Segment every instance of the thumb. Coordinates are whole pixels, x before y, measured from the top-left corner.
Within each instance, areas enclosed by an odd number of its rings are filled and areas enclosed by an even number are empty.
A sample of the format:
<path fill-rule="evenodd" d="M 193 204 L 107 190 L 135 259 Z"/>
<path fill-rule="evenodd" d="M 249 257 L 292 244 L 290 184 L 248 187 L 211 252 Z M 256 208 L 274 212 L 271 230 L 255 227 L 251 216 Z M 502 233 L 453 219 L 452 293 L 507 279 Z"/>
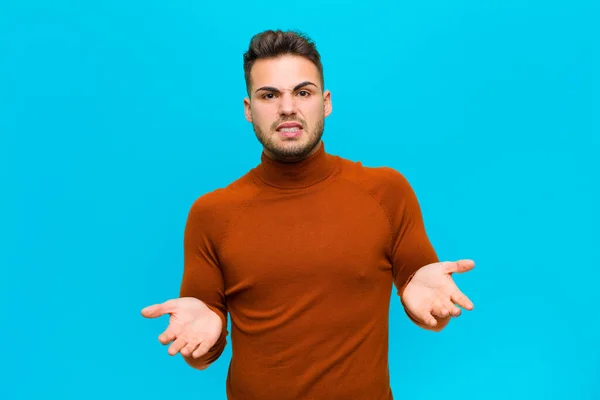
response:
<path fill-rule="evenodd" d="M 473 260 L 467 259 L 463 259 L 455 262 L 447 262 L 446 265 L 446 272 L 449 273 L 461 273 L 466 272 L 474 268 L 475 264 Z"/>
<path fill-rule="evenodd" d="M 171 313 L 175 311 L 176 305 L 172 300 L 165 301 L 167 302 L 151 305 L 146 307 L 142 309 L 141 313 L 143 317 L 150 318 L 157 318 L 165 314 Z"/>

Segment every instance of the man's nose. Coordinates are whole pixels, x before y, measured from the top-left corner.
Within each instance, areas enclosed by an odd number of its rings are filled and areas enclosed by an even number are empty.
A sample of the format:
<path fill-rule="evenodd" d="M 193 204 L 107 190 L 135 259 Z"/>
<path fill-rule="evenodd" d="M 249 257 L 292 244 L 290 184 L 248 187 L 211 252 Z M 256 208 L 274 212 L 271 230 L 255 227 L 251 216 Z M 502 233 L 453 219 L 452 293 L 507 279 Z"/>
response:
<path fill-rule="evenodd" d="M 279 111 L 281 115 L 288 115 L 295 114 L 296 112 L 296 105 L 295 98 L 292 94 L 284 93 L 281 97 Z"/>

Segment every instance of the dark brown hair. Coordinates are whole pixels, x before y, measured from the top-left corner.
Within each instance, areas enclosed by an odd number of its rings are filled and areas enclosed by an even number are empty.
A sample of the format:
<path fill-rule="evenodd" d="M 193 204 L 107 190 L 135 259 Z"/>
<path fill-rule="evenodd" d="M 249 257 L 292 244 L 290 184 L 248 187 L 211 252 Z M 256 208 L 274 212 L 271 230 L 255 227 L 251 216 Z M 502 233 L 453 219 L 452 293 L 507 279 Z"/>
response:
<path fill-rule="evenodd" d="M 324 82 L 323 69 L 320 56 L 315 44 L 306 34 L 296 31 L 267 30 L 253 36 L 250 41 L 249 47 L 243 57 L 244 63 L 244 71 L 247 91 L 249 95 L 251 85 L 250 72 L 253 65 L 256 60 L 261 59 L 275 58 L 284 55 L 295 55 L 304 57 L 311 61 L 317 68 L 320 74 L 321 84 L 322 90 L 324 90 Z"/>

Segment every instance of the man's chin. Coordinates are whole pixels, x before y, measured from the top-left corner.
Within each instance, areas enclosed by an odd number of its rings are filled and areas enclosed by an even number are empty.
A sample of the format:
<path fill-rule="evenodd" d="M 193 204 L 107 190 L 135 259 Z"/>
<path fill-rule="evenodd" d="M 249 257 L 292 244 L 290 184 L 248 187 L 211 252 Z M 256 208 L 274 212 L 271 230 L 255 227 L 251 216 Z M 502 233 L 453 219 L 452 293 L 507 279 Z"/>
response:
<path fill-rule="evenodd" d="M 279 159 L 287 161 L 295 161 L 306 157 L 314 149 L 315 145 L 306 141 L 307 140 L 298 139 L 300 140 L 287 140 L 272 144 L 265 148 L 273 155 Z"/>
<path fill-rule="evenodd" d="M 281 133 L 271 130 L 267 135 L 263 134 L 257 126 L 253 124 L 254 130 L 257 137 L 263 146 L 266 153 L 270 158 L 274 158 L 285 161 L 298 161 L 306 157 L 313 152 L 316 147 L 320 143 L 323 132 L 322 127 L 316 137 L 302 128 L 300 137 L 284 137 Z"/>

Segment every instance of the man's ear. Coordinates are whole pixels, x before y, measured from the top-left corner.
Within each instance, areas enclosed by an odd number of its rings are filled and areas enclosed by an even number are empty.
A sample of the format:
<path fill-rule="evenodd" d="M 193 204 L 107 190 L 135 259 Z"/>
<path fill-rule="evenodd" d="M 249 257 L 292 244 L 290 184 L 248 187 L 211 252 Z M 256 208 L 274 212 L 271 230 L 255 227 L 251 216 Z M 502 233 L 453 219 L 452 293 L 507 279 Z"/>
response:
<path fill-rule="evenodd" d="M 324 99 L 324 117 L 327 117 L 331 114 L 332 110 L 331 94 L 329 90 L 326 90 L 323 95 Z"/>
<path fill-rule="evenodd" d="M 252 119 L 251 106 L 249 98 L 245 97 L 247 98 L 244 98 L 244 109 L 245 117 L 248 122 L 252 122 Z"/>

